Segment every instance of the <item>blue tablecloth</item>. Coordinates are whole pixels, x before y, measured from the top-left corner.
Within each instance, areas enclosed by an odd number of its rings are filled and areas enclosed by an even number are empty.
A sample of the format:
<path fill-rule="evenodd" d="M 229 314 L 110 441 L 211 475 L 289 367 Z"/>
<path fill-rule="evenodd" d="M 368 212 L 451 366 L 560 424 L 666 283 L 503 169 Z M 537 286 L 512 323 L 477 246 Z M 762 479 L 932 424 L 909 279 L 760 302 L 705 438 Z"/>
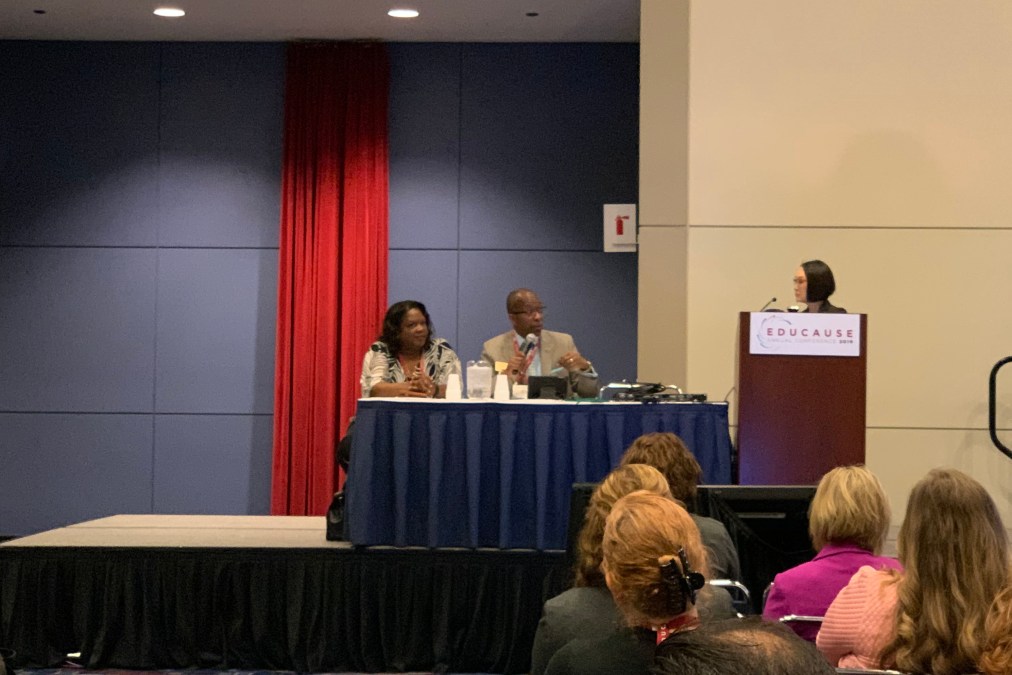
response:
<path fill-rule="evenodd" d="M 422 400 L 362 399 L 358 404 L 346 496 L 349 541 L 358 545 L 564 549 L 566 543 L 570 489 L 574 482 L 599 481 L 617 464 L 626 447 L 640 434 L 668 430 L 681 436 L 700 462 L 706 484 L 731 484 L 731 446 L 728 428 L 728 409 L 725 403 L 623 403 L 453 402 Z"/>

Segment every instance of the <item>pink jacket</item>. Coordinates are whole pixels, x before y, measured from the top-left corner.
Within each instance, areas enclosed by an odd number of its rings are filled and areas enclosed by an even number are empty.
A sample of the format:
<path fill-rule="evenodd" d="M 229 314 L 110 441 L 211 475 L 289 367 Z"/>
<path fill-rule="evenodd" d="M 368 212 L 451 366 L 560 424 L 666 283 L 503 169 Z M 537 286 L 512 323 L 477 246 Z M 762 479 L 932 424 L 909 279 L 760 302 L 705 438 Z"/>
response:
<path fill-rule="evenodd" d="M 879 655 L 894 637 L 898 598 L 897 593 L 897 582 L 900 577 L 888 571 L 878 570 L 865 566 L 860 568 L 832 603 L 827 612 L 816 642 L 817 646 L 830 663 L 838 667 L 870 669 L 890 666 L 879 662 Z"/>
<path fill-rule="evenodd" d="M 812 561 L 796 566 L 776 576 L 763 610 L 763 617 L 768 620 L 778 620 L 783 616 L 791 614 L 817 616 L 823 617 L 838 593 L 862 566 L 869 566 L 876 569 L 887 568 L 903 570 L 897 559 L 875 555 L 869 551 L 853 544 L 843 543 L 830 543 L 823 547 Z M 797 625 L 795 630 L 802 637 L 814 643 L 819 628 L 817 624 L 808 625 Z"/>

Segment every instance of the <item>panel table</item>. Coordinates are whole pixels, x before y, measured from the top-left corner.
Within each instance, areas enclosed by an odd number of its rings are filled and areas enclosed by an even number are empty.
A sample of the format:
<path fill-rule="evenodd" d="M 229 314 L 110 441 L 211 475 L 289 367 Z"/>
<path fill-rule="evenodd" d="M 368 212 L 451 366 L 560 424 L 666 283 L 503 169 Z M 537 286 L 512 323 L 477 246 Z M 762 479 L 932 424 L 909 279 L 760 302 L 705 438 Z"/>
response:
<path fill-rule="evenodd" d="M 349 538 L 353 544 L 434 547 L 565 549 L 570 489 L 573 483 L 599 481 L 617 464 L 626 447 L 641 433 L 672 431 L 684 440 L 702 465 L 704 483 L 725 484 L 731 483 L 731 444 L 728 429 L 728 409 L 726 403 L 673 403 L 444 401 L 376 398 L 359 400 L 346 493 L 346 514 Z"/>

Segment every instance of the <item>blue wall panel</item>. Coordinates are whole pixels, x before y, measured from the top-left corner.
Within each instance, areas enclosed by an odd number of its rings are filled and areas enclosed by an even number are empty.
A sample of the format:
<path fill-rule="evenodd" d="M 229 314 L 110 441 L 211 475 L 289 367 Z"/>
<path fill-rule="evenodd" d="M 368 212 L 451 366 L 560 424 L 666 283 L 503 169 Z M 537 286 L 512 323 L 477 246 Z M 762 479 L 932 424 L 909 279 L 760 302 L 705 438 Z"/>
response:
<path fill-rule="evenodd" d="M 158 137 L 158 46 L 151 44 L 0 42 L 0 229 L 0 244 L 97 245 L 135 246 L 153 244 L 156 238 Z"/>
<path fill-rule="evenodd" d="M 175 474 L 155 473 L 155 403 L 165 412 L 239 413 L 227 448 L 233 469 L 227 491 L 203 490 L 201 508 L 207 512 L 264 512 L 268 500 L 273 379 L 284 74 L 284 45 L 138 44 L 0 42 L 0 243 L 0 414 L 5 413 L 3 451 L 3 475 L 27 487 L 22 492 L 0 491 L 14 503 L 34 504 L 34 510 L 3 514 L 0 534 L 21 534 L 111 513 L 151 511 L 155 475 L 172 491 L 191 480 L 192 456 L 161 463 Z M 205 424 L 186 418 L 216 441 L 223 440 L 219 419 L 210 415 Z M 62 498 L 39 506 L 52 485 Z M 93 412 L 144 414 L 75 416 L 64 413 Z M 111 420 L 132 430 L 106 429 Z M 87 484 L 75 491 L 74 474 Z M 131 498 L 141 485 L 144 499 Z"/>
<path fill-rule="evenodd" d="M 272 417 L 249 415 L 157 415 L 155 425 L 154 494 L 154 512 L 186 514 L 268 514 L 270 510 Z"/>
<path fill-rule="evenodd" d="M 151 412 L 153 407 L 152 391 L 154 344 L 155 253 L 148 249 L 85 249 L 0 247 L 0 411 Z"/>
<path fill-rule="evenodd" d="M 388 290 L 389 302 L 393 303 L 402 300 L 416 300 L 425 304 L 438 336 L 448 340 L 463 361 L 477 356 L 468 357 L 458 351 L 458 301 L 457 292 L 458 284 L 457 251 L 401 250 L 392 250 L 389 255 L 390 279 Z"/>
<path fill-rule="evenodd" d="M 561 250 L 602 250 L 602 204 L 636 202 L 638 177 L 638 51 L 635 45 L 532 45 L 502 44 L 466 46 L 463 58 L 461 118 L 461 247 L 468 248 Z"/>
<path fill-rule="evenodd" d="M 214 44 L 190 43 L 166 45 L 164 52 L 161 139 L 159 243 L 164 246 L 277 247 L 279 230 L 284 68 L 284 47 L 276 44 Z"/>
<path fill-rule="evenodd" d="M 151 415 L 85 415 L 0 413 L 0 455 L 2 459 L 3 487 L 0 491 L 0 534 L 24 534 L 114 514 L 150 512 L 152 491 L 151 474 L 153 429 Z"/>
<path fill-rule="evenodd" d="M 273 374 L 277 295 L 278 252 L 271 249 L 173 249 L 159 251 L 158 319 L 157 324 L 157 412 L 273 413 Z"/>
<path fill-rule="evenodd" d="M 459 79 L 461 45 L 401 45 L 390 45 L 391 80 L 389 108 L 390 224 L 390 248 L 456 248 L 458 243 L 459 121 L 460 92 Z"/>

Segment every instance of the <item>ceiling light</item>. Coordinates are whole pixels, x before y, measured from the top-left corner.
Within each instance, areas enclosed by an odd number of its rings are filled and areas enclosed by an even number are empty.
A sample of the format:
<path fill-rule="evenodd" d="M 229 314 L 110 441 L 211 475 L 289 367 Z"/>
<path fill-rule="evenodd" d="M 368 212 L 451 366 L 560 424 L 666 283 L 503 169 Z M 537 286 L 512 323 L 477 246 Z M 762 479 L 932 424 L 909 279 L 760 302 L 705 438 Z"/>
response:
<path fill-rule="evenodd" d="M 412 9 L 398 8 L 396 9 L 392 9 L 387 12 L 389 16 L 397 18 L 415 18 L 419 16 L 419 11 Z"/>
<path fill-rule="evenodd" d="M 153 14 L 163 17 L 179 18 L 185 15 L 185 11 L 181 9 L 173 7 L 159 7 L 154 10 Z"/>

